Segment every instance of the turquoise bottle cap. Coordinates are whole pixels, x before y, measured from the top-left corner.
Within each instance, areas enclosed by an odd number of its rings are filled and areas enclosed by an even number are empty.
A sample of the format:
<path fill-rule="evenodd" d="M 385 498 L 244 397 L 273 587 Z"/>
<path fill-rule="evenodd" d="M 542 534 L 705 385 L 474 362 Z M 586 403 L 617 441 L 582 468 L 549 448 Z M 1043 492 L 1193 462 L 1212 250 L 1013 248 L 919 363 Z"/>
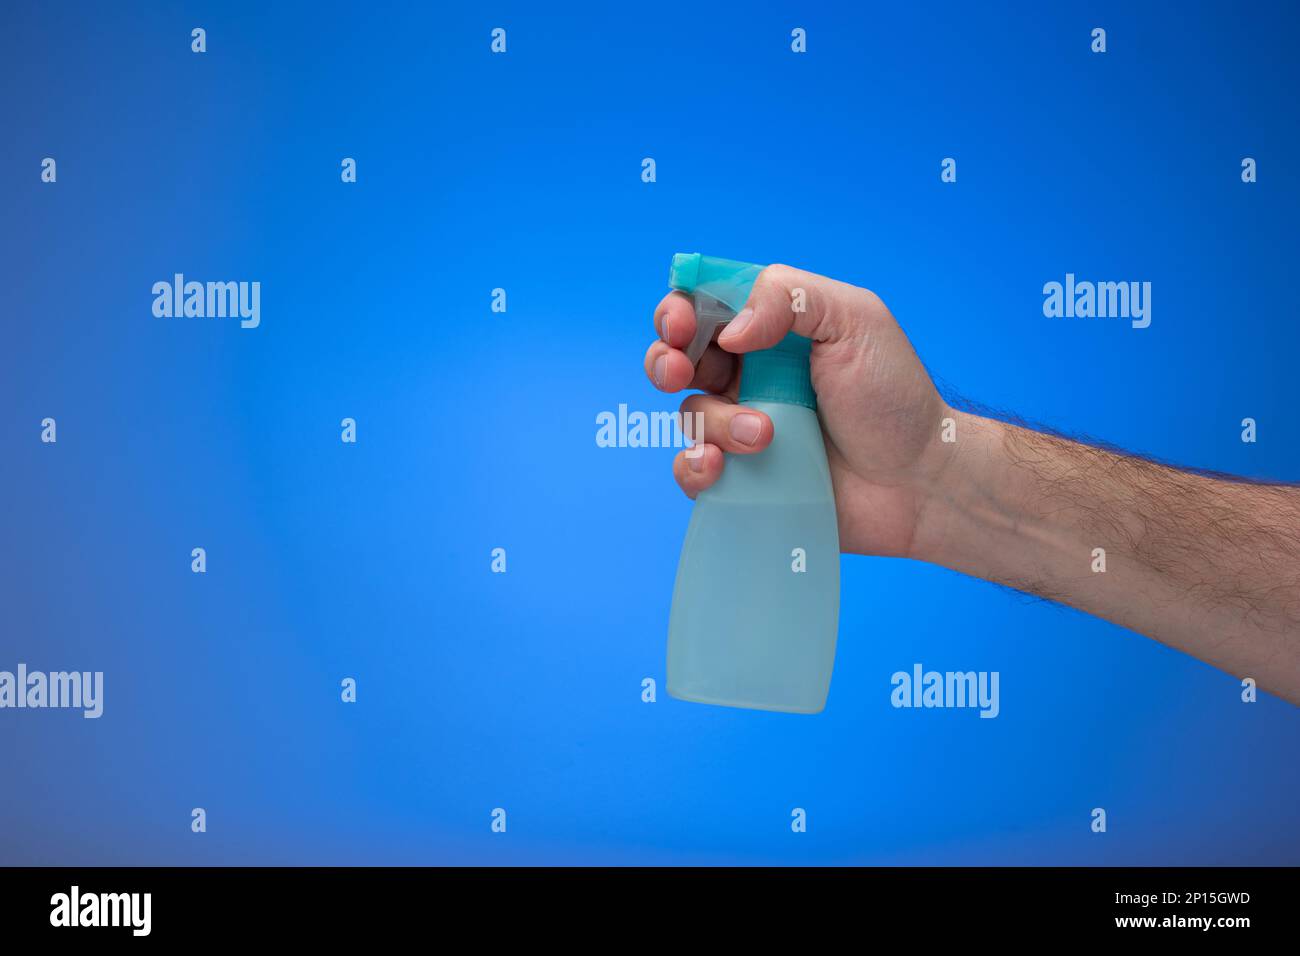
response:
<path fill-rule="evenodd" d="M 670 287 L 691 294 L 705 293 L 728 306 L 734 314 L 739 312 L 743 307 L 755 280 L 764 267 L 752 264 L 696 254 L 677 253 L 673 257 L 669 280 Z"/>

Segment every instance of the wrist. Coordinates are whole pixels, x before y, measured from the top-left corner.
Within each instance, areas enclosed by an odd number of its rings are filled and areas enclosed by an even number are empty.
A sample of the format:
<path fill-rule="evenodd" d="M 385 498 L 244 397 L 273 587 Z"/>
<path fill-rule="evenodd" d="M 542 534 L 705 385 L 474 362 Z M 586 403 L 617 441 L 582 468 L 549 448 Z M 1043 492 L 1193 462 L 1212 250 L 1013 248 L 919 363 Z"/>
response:
<path fill-rule="evenodd" d="M 976 505 L 977 489 L 986 482 L 985 474 L 990 470 L 999 442 L 996 432 L 1000 423 L 947 407 L 943 417 L 938 441 L 932 447 L 932 453 L 921 469 L 917 489 L 919 504 L 910 557 L 927 562 L 951 567 L 975 528 L 978 509 Z"/>
<path fill-rule="evenodd" d="M 946 433 L 953 440 L 942 443 L 922 485 L 921 500 L 911 557 L 985 578 L 1013 584 L 1050 572 L 1063 556 L 1077 549 L 1069 522 L 1057 509 L 1045 506 L 1043 488 L 1034 470 L 1019 466 L 1007 447 L 1013 425 L 950 409 L 951 426 Z"/>
<path fill-rule="evenodd" d="M 1089 556 L 1095 543 L 1083 530 L 1087 517 L 1076 496 L 1060 494 L 1061 483 L 1079 470 L 1079 463 L 1071 459 L 1060 440 L 968 413 L 954 412 L 955 438 L 940 470 L 935 471 L 919 514 L 912 556 L 956 571 L 1069 603 L 1097 583 L 1089 568 Z"/>

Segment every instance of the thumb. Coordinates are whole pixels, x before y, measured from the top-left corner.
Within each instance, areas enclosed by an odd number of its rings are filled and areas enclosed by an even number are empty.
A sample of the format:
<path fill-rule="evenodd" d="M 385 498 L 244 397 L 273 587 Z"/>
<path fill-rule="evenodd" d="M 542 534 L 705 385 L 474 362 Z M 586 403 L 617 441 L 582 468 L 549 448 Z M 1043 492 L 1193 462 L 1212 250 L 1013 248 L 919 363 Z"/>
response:
<path fill-rule="evenodd" d="M 761 271 L 755 281 L 745 306 L 724 328 L 718 339 L 718 345 L 728 352 L 741 353 L 774 347 L 790 332 L 817 341 L 832 341 L 843 336 L 845 310 L 837 307 L 837 302 L 842 299 L 841 288 L 853 288 L 822 276 L 783 265 L 769 265 Z"/>

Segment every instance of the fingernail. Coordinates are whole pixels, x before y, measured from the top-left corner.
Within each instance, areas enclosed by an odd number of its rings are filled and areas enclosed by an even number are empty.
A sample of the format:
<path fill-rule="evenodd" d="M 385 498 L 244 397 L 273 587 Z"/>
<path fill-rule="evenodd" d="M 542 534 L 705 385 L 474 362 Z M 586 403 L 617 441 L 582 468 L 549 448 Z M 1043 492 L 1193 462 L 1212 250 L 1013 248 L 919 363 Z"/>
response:
<path fill-rule="evenodd" d="M 670 319 L 667 313 L 665 313 L 661 321 L 662 329 L 662 337 L 663 341 L 671 345 L 670 323 Z"/>
<path fill-rule="evenodd" d="M 704 459 L 703 448 L 699 448 L 699 453 L 693 455 L 688 452 L 685 457 L 689 468 L 692 472 L 698 473 L 702 471 L 704 466 Z"/>
<path fill-rule="evenodd" d="M 654 362 L 652 366 L 652 375 L 655 382 L 656 386 L 662 389 L 664 386 L 664 380 L 666 373 L 667 356 L 665 354 L 658 357 Z"/>
<path fill-rule="evenodd" d="M 726 326 L 719 338 L 733 338 L 741 334 L 750 323 L 753 317 L 753 310 L 750 308 L 746 308 L 739 312 Z"/>
<path fill-rule="evenodd" d="M 729 430 L 731 437 L 738 442 L 745 445 L 753 445 L 758 439 L 762 430 L 762 420 L 757 415 L 742 413 L 734 416 L 731 420 Z"/>

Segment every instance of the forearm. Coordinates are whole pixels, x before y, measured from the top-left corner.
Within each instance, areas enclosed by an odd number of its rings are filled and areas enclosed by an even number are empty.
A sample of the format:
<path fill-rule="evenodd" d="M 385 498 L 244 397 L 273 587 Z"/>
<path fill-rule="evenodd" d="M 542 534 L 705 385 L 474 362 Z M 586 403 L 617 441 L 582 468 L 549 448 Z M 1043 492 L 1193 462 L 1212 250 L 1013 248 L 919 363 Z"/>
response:
<path fill-rule="evenodd" d="M 947 447 L 922 494 L 912 556 L 1067 604 L 1156 639 L 1236 675 L 1254 678 L 1261 688 L 1300 704 L 1300 488 L 1218 480 L 956 411 L 956 441 Z"/>

